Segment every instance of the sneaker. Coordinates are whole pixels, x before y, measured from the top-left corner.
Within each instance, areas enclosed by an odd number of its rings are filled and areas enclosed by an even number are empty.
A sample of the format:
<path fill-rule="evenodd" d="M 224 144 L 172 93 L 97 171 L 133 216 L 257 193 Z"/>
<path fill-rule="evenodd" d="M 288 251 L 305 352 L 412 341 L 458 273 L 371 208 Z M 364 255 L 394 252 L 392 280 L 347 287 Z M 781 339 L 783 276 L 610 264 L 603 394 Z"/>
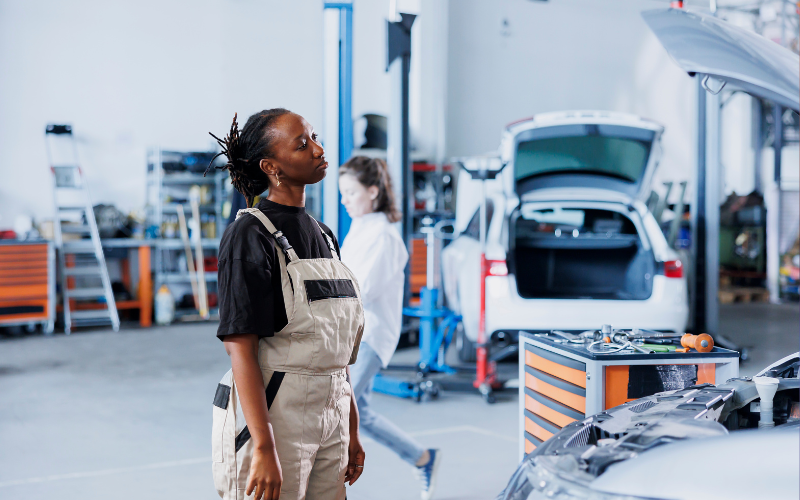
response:
<path fill-rule="evenodd" d="M 436 484 L 438 470 L 441 460 L 441 450 L 429 449 L 428 451 L 430 456 L 429 461 L 424 465 L 416 468 L 416 474 L 422 483 L 421 500 L 430 500 L 433 496 Z"/>

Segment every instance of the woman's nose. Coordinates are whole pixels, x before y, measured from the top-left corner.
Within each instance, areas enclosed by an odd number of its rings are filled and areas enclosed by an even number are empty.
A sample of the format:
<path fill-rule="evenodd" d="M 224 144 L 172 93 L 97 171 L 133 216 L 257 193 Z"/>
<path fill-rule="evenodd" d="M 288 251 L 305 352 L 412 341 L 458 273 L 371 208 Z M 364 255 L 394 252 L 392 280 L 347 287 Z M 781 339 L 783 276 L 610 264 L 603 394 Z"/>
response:
<path fill-rule="evenodd" d="M 312 152 L 313 150 L 314 157 L 319 158 L 320 158 L 325 155 L 324 154 L 324 149 L 320 144 L 315 141 L 312 142 L 313 146 Z"/>

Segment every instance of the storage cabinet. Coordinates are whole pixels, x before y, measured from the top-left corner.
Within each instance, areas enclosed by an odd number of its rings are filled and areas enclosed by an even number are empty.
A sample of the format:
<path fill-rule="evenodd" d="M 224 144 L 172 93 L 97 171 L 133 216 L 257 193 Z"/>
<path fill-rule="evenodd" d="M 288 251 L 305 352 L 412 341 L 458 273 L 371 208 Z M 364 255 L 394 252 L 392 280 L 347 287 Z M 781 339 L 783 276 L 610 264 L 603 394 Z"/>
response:
<path fill-rule="evenodd" d="M 55 254 L 51 243 L 46 241 L 28 242 L 11 241 L 7 242 L 0 241 L 0 326 L 31 324 L 41 324 L 45 333 L 52 333 L 55 319 Z"/>
<path fill-rule="evenodd" d="M 738 353 L 717 347 L 707 354 L 693 351 L 684 354 L 678 352 L 642 354 L 627 350 L 605 353 L 590 352 L 584 343 L 571 343 L 556 335 L 521 331 L 519 335 L 520 371 L 519 405 L 520 419 L 520 459 L 524 458 L 565 426 L 626 402 L 667 390 L 682 389 L 693 384 L 712 383 L 724 383 L 727 379 L 738 376 Z"/>

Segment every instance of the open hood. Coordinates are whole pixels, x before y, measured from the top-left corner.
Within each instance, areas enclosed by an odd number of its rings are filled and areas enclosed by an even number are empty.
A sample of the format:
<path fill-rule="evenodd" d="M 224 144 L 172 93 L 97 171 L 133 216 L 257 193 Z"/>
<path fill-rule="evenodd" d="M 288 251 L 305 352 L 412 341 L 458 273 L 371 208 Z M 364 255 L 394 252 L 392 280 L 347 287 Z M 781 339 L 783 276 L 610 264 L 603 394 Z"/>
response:
<path fill-rule="evenodd" d="M 549 188 L 591 188 L 620 192 L 632 199 L 645 197 L 649 195 L 652 176 L 658 161 L 658 140 L 663 130 L 660 125 L 629 115 L 610 115 L 597 112 L 582 112 L 554 117 L 538 117 L 527 124 L 514 129 L 512 150 L 514 186 L 518 195 Z"/>
<path fill-rule="evenodd" d="M 800 110 L 800 57 L 789 50 L 757 34 L 735 26 L 713 16 L 677 9 L 658 9 L 642 12 L 645 21 L 674 61 L 685 71 L 702 77 L 706 75 L 756 96 L 772 101 L 796 111 Z"/>

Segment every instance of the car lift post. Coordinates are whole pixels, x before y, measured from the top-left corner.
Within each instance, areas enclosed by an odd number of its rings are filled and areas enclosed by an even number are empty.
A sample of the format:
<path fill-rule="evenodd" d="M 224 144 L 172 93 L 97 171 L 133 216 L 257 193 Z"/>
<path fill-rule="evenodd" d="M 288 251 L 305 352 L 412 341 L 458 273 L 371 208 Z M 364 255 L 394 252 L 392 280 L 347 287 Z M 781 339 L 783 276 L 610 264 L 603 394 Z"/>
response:
<path fill-rule="evenodd" d="M 387 22 L 387 65 L 386 70 L 389 74 L 391 85 L 390 97 L 391 101 L 387 132 L 387 163 L 391 177 L 396 180 L 395 187 L 397 199 L 402 200 L 400 208 L 403 217 L 400 230 L 402 238 L 410 253 L 413 230 L 414 197 L 413 190 L 413 173 L 411 168 L 409 138 L 409 77 L 411 57 L 411 30 L 416 17 L 412 14 L 392 12 Z M 405 291 L 403 304 L 408 305 L 411 294 L 410 287 L 410 262 L 405 269 Z"/>
<path fill-rule="evenodd" d="M 489 341 L 486 330 L 486 278 L 488 274 L 488 269 L 486 255 L 486 239 L 488 228 L 488 223 L 486 219 L 486 204 L 487 196 L 486 181 L 495 179 L 505 165 L 498 157 L 477 157 L 469 159 L 455 160 L 470 174 L 473 179 L 481 181 L 482 191 L 479 213 L 480 263 L 479 321 L 476 354 L 476 377 L 473 383 L 487 402 L 491 404 L 495 402 L 494 390 L 503 386 L 497 381 L 496 362 L 489 359 Z M 491 169 L 493 161 L 500 164 Z"/>
<path fill-rule="evenodd" d="M 324 2 L 324 83 L 325 87 L 324 100 L 324 128 L 325 147 L 329 157 L 338 167 L 351 158 L 353 146 L 352 91 L 352 62 L 353 34 L 352 22 L 353 10 L 352 0 Z M 323 222 L 331 228 L 337 236 L 339 242 L 343 241 L 349 230 L 351 219 L 341 203 L 341 197 L 338 187 L 338 168 L 331 168 L 322 183 L 320 213 Z"/>

